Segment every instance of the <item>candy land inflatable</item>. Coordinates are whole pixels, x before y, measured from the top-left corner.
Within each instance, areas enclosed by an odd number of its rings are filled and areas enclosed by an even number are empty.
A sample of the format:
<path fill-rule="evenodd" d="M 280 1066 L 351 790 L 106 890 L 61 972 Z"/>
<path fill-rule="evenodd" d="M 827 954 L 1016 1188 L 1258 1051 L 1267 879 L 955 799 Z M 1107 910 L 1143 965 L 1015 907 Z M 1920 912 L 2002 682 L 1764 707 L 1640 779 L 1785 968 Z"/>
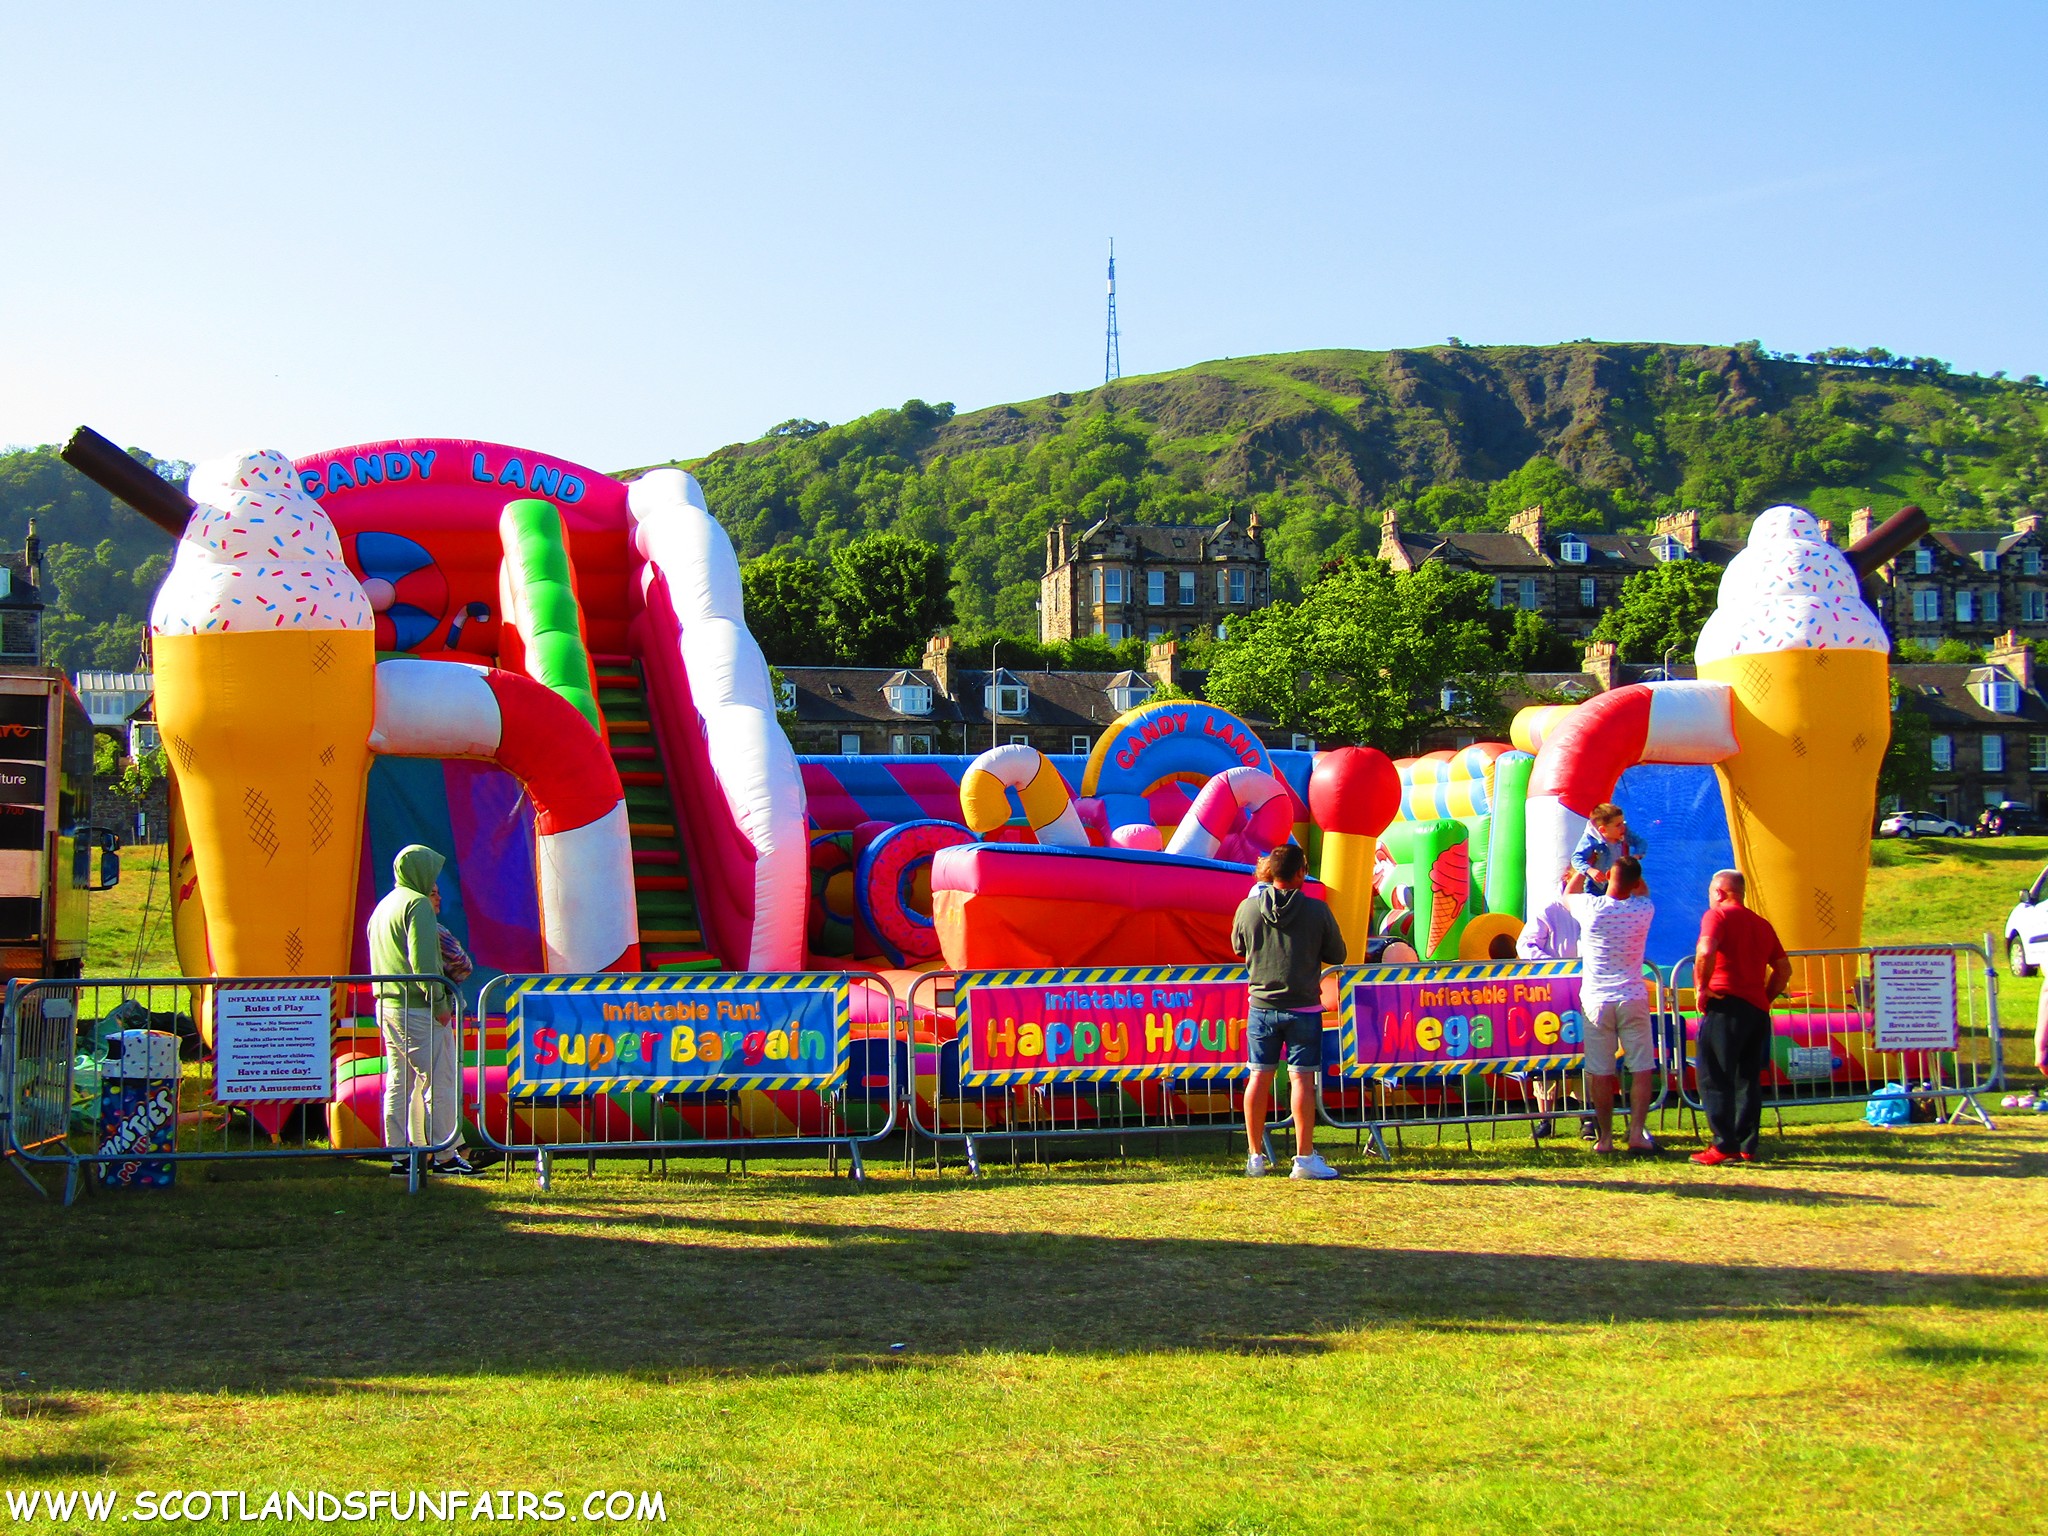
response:
<path fill-rule="evenodd" d="M 151 615 L 159 721 L 173 775 L 174 932 L 186 974 L 282 977 L 364 972 L 362 917 L 389 885 L 396 849 L 418 841 L 445 852 L 442 919 L 478 961 L 465 990 L 473 1006 L 492 976 L 711 971 L 878 971 L 1228 962 L 1230 921 L 1261 851 L 1292 838 L 1311 852 L 1310 898 L 1332 903 L 1353 958 L 1476 960 L 1509 954 L 1529 905 L 1549 900 L 1592 806 L 1615 797 L 1651 840 L 1655 960 L 1689 951 L 1711 869 L 1736 862 L 1792 949 L 1858 943 L 1870 808 L 1887 732 L 1882 633 L 1856 596 L 1856 574 L 1797 508 L 1762 516 L 1700 644 L 1701 679 L 1624 686 L 1575 706 L 1524 711 L 1512 739 L 1394 762 L 1370 748 L 1275 752 L 1229 712 L 1195 700 L 1153 701 L 1119 716 L 1081 758 L 1007 745 L 970 757 L 797 759 L 777 723 L 767 667 L 744 622 L 735 552 L 690 475 L 664 468 L 627 483 L 550 454 L 464 439 L 402 439 L 289 459 L 258 451 L 198 465 L 184 497 L 105 462 L 105 483 L 180 536 Z M 757 1090 L 563 1099 L 507 1097 L 502 1020 L 486 1019 L 465 1083 L 493 1134 L 544 1143 L 632 1127 L 677 1137 L 787 1134 L 816 1125 L 821 1094 Z M 332 1132 L 340 1146 L 376 1145 L 384 1061 L 368 997 L 358 990 L 339 1023 Z M 854 1050 L 888 1049 L 889 1007 L 856 990 Z M 912 1020 L 920 1049 L 947 1042 L 952 1021 L 936 1008 Z M 876 1077 L 854 1072 L 835 1113 L 851 1118 Z M 1810 1036 L 1840 1000 L 1813 1000 Z"/>

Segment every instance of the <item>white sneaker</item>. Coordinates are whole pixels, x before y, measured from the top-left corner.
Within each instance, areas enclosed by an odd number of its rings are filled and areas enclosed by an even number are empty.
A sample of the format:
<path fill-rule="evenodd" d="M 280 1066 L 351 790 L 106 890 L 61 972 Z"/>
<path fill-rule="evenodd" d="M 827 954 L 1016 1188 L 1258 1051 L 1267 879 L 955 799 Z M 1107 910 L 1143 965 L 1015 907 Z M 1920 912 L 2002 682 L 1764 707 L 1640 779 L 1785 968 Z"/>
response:
<path fill-rule="evenodd" d="M 1318 1153 L 1305 1156 L 1295 1156 L 1289 1177 L 1293 1179 L 1310 1180 L 1328 1180 L 1340 1178 L 1339 1172 L 1325 1162 Z"/>
<path fill-rule="evenodd" d="M 1259 1154 L 1250 1154 L 1247 1159 L 1245 1173 L 1247 1177 L 1258 1177 L 1266 1175 L 1270 1170 L 1271 1165 L 1270 1160 L 1267 1156 Z"/>

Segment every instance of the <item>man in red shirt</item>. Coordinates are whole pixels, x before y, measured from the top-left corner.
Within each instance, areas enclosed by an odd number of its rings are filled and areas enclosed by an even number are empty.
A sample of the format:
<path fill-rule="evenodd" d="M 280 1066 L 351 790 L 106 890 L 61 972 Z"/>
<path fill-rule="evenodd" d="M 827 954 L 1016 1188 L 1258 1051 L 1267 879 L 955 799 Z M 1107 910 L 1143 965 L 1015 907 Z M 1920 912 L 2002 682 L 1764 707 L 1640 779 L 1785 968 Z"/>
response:
<path fill-rule="evenodd" d="M 1695 986 L 1700 1018 L 1696 1051 L 1696 1069 L 1701 1099 L 1714 1138 L 1711 1146 L 1693 1155 L 1693 1162 L 1714 1167 L 1734 1158 L 1752 1162 L 1757 1155 L 1762 1107 L 1760 1077 L 1768 1057 L 1772 1030 L 1768 1007 L 1789 985 L 1791 964 L 1770 922 L 1745 908 L 1746 877 L 1728 868 L 1711 877 L 1708 912 L 1703 917 L 1696 954 Z"/>

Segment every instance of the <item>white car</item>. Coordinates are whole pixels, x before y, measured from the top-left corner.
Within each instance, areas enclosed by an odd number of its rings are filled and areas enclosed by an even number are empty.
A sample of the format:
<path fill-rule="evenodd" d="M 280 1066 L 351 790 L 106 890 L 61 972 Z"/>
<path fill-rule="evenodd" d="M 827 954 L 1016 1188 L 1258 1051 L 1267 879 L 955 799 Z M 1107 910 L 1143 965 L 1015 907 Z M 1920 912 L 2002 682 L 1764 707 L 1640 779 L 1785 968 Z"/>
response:
<path fill-rule="evenodd" d="M 1901 811 L 1886 816 L 1878 825 L 1879 835 L 1894 837 L 1921 836 L 1925 835 L 1961 837 L 1966 833 L 1961 824 L 1949 818 L 1919 811 Z"/>
<path fill-rule="evenodd" d="M 2015 977 L 2033 976 L 2048 957 L 2048 868 L 2044 870 L 2031 886 L 2023 890 L 2019 904 L 2013 908 L 2006 921 L 2005 938 L 2008 972 Z"/>

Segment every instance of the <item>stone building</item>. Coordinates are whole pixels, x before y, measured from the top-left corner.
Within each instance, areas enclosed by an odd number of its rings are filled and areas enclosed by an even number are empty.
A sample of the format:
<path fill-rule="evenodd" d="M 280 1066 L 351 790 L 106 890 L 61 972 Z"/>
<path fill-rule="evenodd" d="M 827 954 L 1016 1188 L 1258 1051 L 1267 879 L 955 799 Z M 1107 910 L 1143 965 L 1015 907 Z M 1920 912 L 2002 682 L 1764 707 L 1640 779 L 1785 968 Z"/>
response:
<path fill-rule="evenodd" d="M 1701 537 L 1699 513 L 1690 510 L 1660 518 L 1650 534 L 1615 534 L 1547 528 L 1543 507 L 1535 505 L 1514 516 L 1505 532 L 1453 532 L 1405 533 L 1392 509 L 1382 515 L 1380 554 L 1396 571 L 1412 571 L 1433 558 L 1491 578 L 1494 607 L 1538 611 L 1559 635 L 1582 640 L 1589 636 L 1604 610 L 1616 602 L 1626 578 L 1671 560 L 1692 559 L 1725 566 L 1740 546 Z"/>
<path fill-rule="evenodd" d="M 1931 646 L 1952 638 L 1985 648 L 2009 631 L 2029 640 L 2048 639 L 2048 539 L 2044 539 L 2042 514 L 2029 512 L 2016 517 L 2011 533 L 1994 530 L 1933 531 L 1885 568 L 1875 583 L 1881 618 L 1895 640 L 1911 640 Z M 1854 514 L 1850 531 L 1851 543 L 1868 532 L 1875 520 L 1868 508 Z"/>
<path fill-rule="evenodd" d="M 1900 664 L 1890 670 L 1902 693 L 1899 708 L 1914 708 L 1928 718 L 1931 774 L 1927 805 L 1895 808 L 1926 810 L 1970 824 L 1984 808 L 2012 800 L 2048 817 L 2048 703 L 2039 690 L 2032 651 L 2018 634 L 2009 630 L 1993 640 L 1983 664 Z"/>
<path fill-rule="evenodd" d="M 1151 646 L 1146 670 L 1094 671 L 965 667 L 953 653 L 949 636 L 930 641 L 917 669 L 782 666 L 785 725 L 797 753 L 808 755 L 919 755 L 975 753 L 997 744 L 1021 741 L 1049 754 L 1088 753 L 1102 730 L 1120 714 L 1145 702 L 1164 683 L 1198 694 L 1201 676 L 1179 667 L 1176 644 L 1168 640 Z M 1308 739 L 1251 724 L 1269 747 L 1307 747 Z"/>
<path fill-rule="evenodd" d="M 1245 526 L 1231 516 L 1209 528 L 1125 523 L 1106 518 L 1076 535 L 1064 520 L 1047 532 L 1046 571 L 1041 579 L 1040 639 L 1067 640 L 1095 634 L 1113 640 L 1141 637 L 1149 641 L 1184 638 L 1225 625 L 1231 615 L 1263 607 L 1270 601 L 1270 573 L 1255 512 Z"/>

